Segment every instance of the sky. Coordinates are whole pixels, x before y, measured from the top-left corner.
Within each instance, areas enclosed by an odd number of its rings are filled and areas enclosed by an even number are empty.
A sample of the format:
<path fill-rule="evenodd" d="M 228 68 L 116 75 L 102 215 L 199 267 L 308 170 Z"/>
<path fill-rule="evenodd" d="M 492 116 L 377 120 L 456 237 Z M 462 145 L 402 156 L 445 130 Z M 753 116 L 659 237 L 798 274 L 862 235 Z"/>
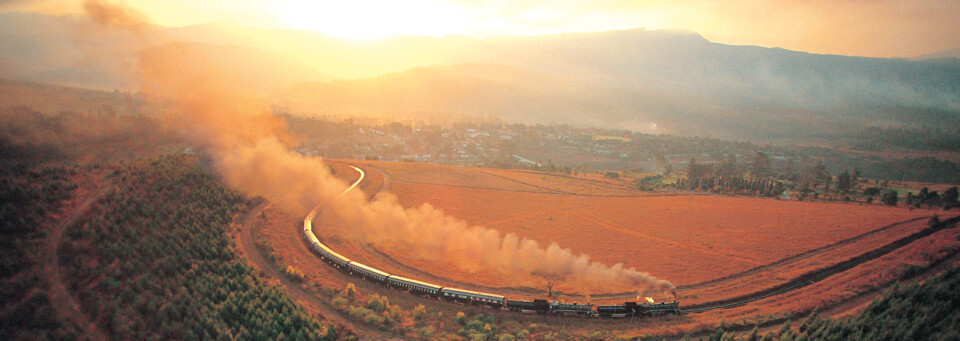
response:
<path fill-rule="evenodd" d="M 113 0 L 141 10 L 156 24 L 167 26 L 183 26 L 225 20 L 245 25 L 273 28 L 293 28 L 314 30 L 341 37 L 355 39 L 376 39 L 398 34 L 436 36 L 455 34 L 481 38 L 508 35 L 532 35 L 642 28 L 651 29 L 679 29 L 695 31 L 710 41 L 727 44 L 778 47 L 805 52 L 880 57 L 910 57 L 960 47 L 960 0 L 736 0 L 718 1 L 666 0 L 404 0 L 162 0 Z M 82 0 L 0 0 L 0 12 L 31 11 L 58 14 L 80 12 Z"/>

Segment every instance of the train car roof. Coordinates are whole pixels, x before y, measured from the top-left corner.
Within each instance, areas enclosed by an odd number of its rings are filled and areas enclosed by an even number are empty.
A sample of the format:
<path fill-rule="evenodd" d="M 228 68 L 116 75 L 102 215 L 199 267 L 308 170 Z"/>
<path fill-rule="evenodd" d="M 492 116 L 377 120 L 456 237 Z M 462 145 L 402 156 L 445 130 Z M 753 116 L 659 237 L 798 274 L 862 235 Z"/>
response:
<path fill-rule="evenodd" d="M 505 297 L 505 296 L 500 295 L 481 292 L 473 291 L 462 289 L 446 287 L 442 290 L 447 291 L 456 292 L 475 295 L 480 296 L 496 297 L 502 299 L 506 298 Z"/>
<path fill-rule="evenodd" d="M 582 304 L 574 302 L 573 303 L 555 302 L 550 302 L 550 305 L 559 306 L 593 306 L 593 304 L 589 303 Z"/>
<path fill-rule="evenodd" d="M 429 287 L 437 289 L 437 290 L 442 289 L 442 287 L 438 285 L 430 283 L 415 280 L 396 275 L 390 275 L 389 278 L 394 280 L 407 282 L 420 285 Z"/>
<path fill-rule="evenodd" d="M 332 257 L 340 259 L 340 260 L 348 263 L 352 261 L 351 260 L 335 252 L 336 251 L 329 250 L 329 248 L 327 248 L 327 249 Z"/>
<path fill-rule="evenodd" d="M 337 258 L 342 261 L 345 262 L 351 262 L 351 260 L 350 259 L 345 257 L 334 251 L 322 243 L 318 241 L 317 240 L 316 245 L 319 247 L 325 252 L 326 252 L 332 257 Z"/>
<path fill-rule="evenodd" d="M 377 274 L 385 277 L 390 276 L 390 274 L 375 268 L 359 263 L 355 261 L 351 261 L 348 265 L 352 265 L 357 267 Z"/>
<path fill-rule="evenodd" d="M 330 253 L 334 253 L 333 250 L 328 247 L 315 238 L 312 239 L 315 241 L 315 245 L 316 245 L 321 248 L 324 252 Z"/>

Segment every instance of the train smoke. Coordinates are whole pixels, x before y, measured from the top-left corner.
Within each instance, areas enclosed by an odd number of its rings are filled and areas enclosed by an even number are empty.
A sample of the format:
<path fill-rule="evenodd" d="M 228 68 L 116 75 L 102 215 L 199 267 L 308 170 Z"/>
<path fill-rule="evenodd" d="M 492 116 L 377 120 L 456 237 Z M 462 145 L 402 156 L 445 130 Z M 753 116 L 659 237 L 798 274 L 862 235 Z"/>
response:
<path fill-rule="evenodd" d="M 469 226 L 463 221 L 445 215 L 428 204 L 415 208 L 403 208 L 393 195 L 382 195 L 368 202 L 361 191 L 355 191 L 337 201 L 331 200 L 347 186 L 331 174 L 320 159 L 304 157 L 288 151 L 294 140 L 284 133 L 286 126 L 271 112 L 266 104 L 229 81 L 232 72 L 209 58 L 193 55 L 187 50 L 181 53 L 161 53 L 145 47 L 138 60 L 143 91 L 170 99 L 174 105 L 164 115 L 163 123 L 183 132 L 191 142 L 199 146 L 212 167 L 228 185 L 250 195 L 280 200 L 291 211 L 301 215 L 318 202 L 331 201 L 327 212 L 342 222 L 339 232 L 375 245 L 401 245 L 423 259 L 444 261 L 467 272 L 486 271 L 519 276 L 535 275 L 562 281 L 566 285 L 592 291 L 607 290 L 672 292 L 673 284 L 619 264 L 610 267 L 590 260 L 588 255 L 575 253 L 554 243 L 543 247 L 536 241 L 478 226 Z M 126 30 L 139 30 L 142 15 L 123 6 L 95 0 L 86 0 L 85 6 L 94 20 L 105 25 Z"/>
<path fill-rule="evenodd" d="M 118 27 L 138 31 L 142 29 L 145 25 L 149 24 L 147 17 L 142 13 L 130 7 L 98 0 L 86 0 L 83 4 L 83 9 L 93 21 L 104 26 Z"/>
<path fill-rule="evenodd" d="M 325 213 L 337 213 L 344 223 L 338 232 L 382 246 L 397 246 L 414 254 L 421 258 L 454 265 L 465 271 L 472 272 L 481 271 L 497 273 L 510 277 L 533 274 L 551 280 L 558 280 L 567 287 L 594 293 L 601 292 L 652 291 L 674 295 L 674 286 L 668 282 L 619 264 L 608 266 L 591 260 L 589 255 L 576 253 L 555 243 L 542 247 L 537 241 L 519 237 L 514 234 L 504 235 L 497 230 L 479 226 L 469 226 L 466 222 L 449 216 L 427 204 L 413 208 L 403 208 L 392 194 L 379 195 L 367 204 L 361 191 L 348 195 L 346 200 L 335 202 Z"/>

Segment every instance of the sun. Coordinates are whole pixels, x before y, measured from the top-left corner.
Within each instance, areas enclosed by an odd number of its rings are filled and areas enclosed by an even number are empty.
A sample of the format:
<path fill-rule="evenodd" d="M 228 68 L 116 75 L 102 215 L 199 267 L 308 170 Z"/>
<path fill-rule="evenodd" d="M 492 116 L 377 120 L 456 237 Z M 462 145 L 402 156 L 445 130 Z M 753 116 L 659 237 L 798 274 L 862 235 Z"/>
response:
<path fill-rule="evenodd" d="M 281 14 L 285 23 L 294 28 L 313 30 L 344 38 L 366 40 L 382 38 L 394 35 L 414 35 L 437 36 L 461 33 L 463 29 L 462 10 L 456 6 L 446 3 L 435 1 L 354 0 L 350 1 L 305 0 L 287 0 L 282 3 Z"/>

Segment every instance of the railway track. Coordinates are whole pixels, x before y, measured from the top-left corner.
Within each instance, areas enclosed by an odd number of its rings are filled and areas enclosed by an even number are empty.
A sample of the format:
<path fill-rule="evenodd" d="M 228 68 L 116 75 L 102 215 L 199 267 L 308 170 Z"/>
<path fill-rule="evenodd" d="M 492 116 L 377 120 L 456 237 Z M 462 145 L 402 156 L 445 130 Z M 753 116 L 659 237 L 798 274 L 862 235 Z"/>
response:
<path fill-rule="evenodd" d="M 757 292 L 729 299 L 690 306 L 683 308 L 684 313 L 697 313 L 720 309 L 727 309 L 742 306 L 748 303 L 762 299 L 782 294 L 808 286 L 867 262 L 888 254 L 915 241 L 947 228 L 954 228 L 960 219 L 960 215 L 890 243 L 829 267 L 812 271 L 786 283 Z"/>
<path fill-rule="evenodd" d="M 752 293 L 718 301 L 704 303 L 681 308 L 684 313 L 700 313 L 713 310 L 739 307 L 755 301 L 787 293 L 816 283 L 870 261 L 888 254 L 915 241 L 947 228 L 954 228 L 960 219 L 959 215 L 939 223 L 875 249 L 866 252 L 857 256 L 830 266 L 809 272 L 782 284 Z M 357 180 L 337 197 L 341 197 L 358 186 L 365 177 L 364 171 L 356 166 L 348 165 L 352 169 L 356 170 L 360 175 Z M 314 208 L 307 216 L 305 223 L 312 221 L 321 204 Z M 862 235 L 851 239 L 854 240 L 865 236 Z M 880 229 L 881 230 L 897 225 L 896 224 Z M 868 234 L 876 233 L 880 230 L 867 233 Z"/>
<path fill-rule="evenodd" d="M 714 279 L 694 284 L 678 286 L 678 290 L 690 290 L 703 288 L 727 282 L 768 270 L 783 266 L 793 262 L 809 258 L 823 253 L 858 241 L 903 225 L 926 219 L 930 219 L 930 216 L 924 216 L 910 219 L 887 225 L 883 227 L 843 240 L 834 243 L 817 249 L 811 250 L 775 261 L 764 265 L 749 269 L 745 271 Z"/>

